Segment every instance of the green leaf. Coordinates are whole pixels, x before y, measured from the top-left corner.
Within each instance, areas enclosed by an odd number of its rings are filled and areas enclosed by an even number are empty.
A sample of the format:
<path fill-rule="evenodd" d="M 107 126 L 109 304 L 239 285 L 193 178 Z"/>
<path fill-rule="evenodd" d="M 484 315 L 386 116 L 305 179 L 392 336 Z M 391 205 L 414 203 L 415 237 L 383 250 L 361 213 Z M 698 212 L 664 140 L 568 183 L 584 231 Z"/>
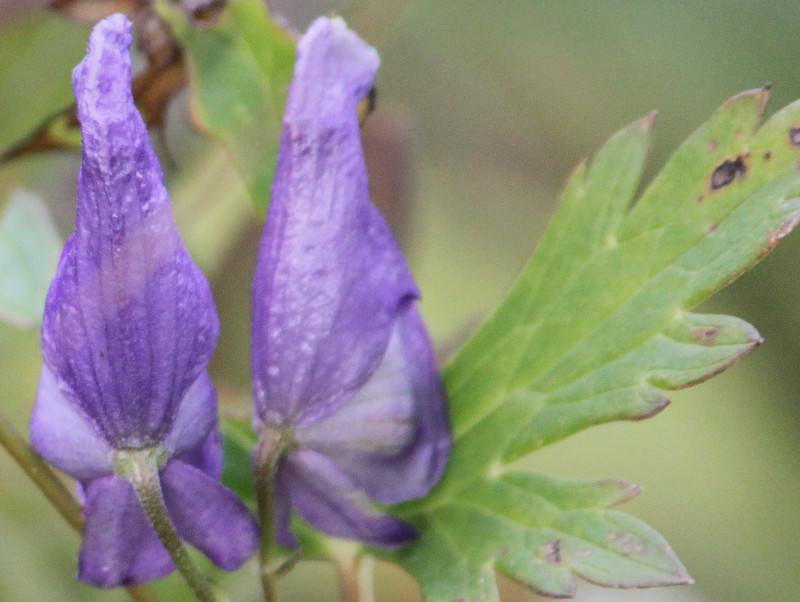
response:
<path fill-rule="evenodd" d="M 455 441 L 451 460 L 441 482 L 427 498 L 397 508 L 421 529 L 416 543 L 384 556 L 400 563 L 418 579 L 427 600 L 497 600 L 496 569 L 551 597 L 569 597 L 575 592 L 573 574 L 610 587 L 640 587 L 691 582 L 688 574 L 661 536 L 641 522 L 608 507 L 631 498 L 637 490 L 624 481 L 570 482 L 534 475 L 507 472 L 509 462 L 597 423 L 651 417 L 669 403 L 664 391 L 694 385 L 728 368 L 762 340 L 751 325 L 730 316 L 692 314 L 690 310 L 765 256 L 800 219 L 800 101 L 783 109 L 759 128 L 768 93 L 766 89 L 736 95 L 683 144 L 634 205 L 654 114 L 615 134 L 590 165 L 580 164 L 569 181 L 559 208 L 536 251 L 507 297 L 445 370 Z"/>
<path fill-rule="evenodd" d="M 39 197 L 29 192 L 18 190 L 13 192 L 0 220 L 0 310 L 0 318 L 20 327 L 31 327 L 41 322 L 45 299 L 50 282 L 55 272 L 62 245 L 62 241 L 56 232 L 44 204 Z"/>
<path fill-rule="evenodd" d="M 275 168 L 278 143 L 283 111 L 295 60 L 295 44 L 288 34 L 269 18 L 264 0 L 233 0 L 212 26 L 199 29 L 190 24 L 177 7 L 162 1 L 157 4 L 158 13 L 165 19 L 184 48 L 189 67 L 191 91 L 191 107 L 193 119 L 201 129 L 220 138 L 225 144 L 257 210 L 265 214 Z"/>
<path fill-rule="evenodd" d="M 252 505 L 256 500 L 251 463 L 251 454 L 257 443 L 257 437 L 252 427 L 252 419 L 243 420 L 226 418 L 220 421 L 220 427 L 223 440 L 222 446 L 223 452 L 223 471 L 221 477 L 222 483 L 233 491 L 246 502 Z"/>

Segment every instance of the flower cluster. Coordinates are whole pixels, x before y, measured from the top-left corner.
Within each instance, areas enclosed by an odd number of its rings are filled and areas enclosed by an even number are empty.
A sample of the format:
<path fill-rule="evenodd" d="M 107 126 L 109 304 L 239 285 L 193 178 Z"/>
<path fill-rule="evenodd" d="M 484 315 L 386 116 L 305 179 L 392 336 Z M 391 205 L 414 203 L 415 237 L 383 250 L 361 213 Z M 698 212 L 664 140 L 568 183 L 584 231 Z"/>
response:
<path fill-rule="evenodd" d="M 273 452 L 275 522 L 278 541 L 293 547 L 297 543 L 290 526 L 291 509 L 325 533 L 384 547 L 401 545 L 416 536 L 412 526 L 377 509 L 375 503 L 392 504 L 424 495 L 439 480 L 451 447 L 445 395 L 427 333 L 416 307 L 418 291 L 390 229 L 370 202 L 356 106 L 370 89 L 378 66 L 377 54 L 337 19 L 318 19 L 301 41 L 281 136 L 277 171 L 253 285 L 252 368 L 259 447 L 253 458 L 256 472 L 265 470 L 262 451 Z M 33 445 L 45 458 L 80 482 L 86 524 L 79 562 L 79 578 L 101 586 L 133 585 L 159 578 L 175 568 L 151 524 L 132 483 L 140 458 L 155 463 L 165 506 L 178 534 L 226 570 L 239 568 L 257 548 L 258 528 L 239 497 L 219 483 L 222 459 L 215 390 L 206 370 L 218 337 L 219 325 L 209 285 L 189 256 L 175 225 L 160 169 L 130 89 L 131 24 L 117 14 L 99 23 L 92 33 L 86 57 L 72 74 L 83 140 L 75 233 L 67 242 L 47 298 L 42 337 L 44 364 L 30 430 Z"/>

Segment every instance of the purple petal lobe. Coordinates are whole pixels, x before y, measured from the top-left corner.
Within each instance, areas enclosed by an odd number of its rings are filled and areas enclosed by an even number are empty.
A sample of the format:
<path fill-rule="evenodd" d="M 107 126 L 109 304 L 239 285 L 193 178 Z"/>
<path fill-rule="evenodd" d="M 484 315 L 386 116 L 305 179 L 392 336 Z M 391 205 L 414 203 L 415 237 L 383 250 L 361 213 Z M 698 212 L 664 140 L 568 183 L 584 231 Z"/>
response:
<path fill-rule="evenodd" d="M 275 178 L 253 286 L 252 367 L 257 418 L 275 425 L 307 426 L 334 413 L 367 381 L 384 355 L 398 308 L 419 294 L 392 233 L 370 201 L 355 105 L 370 89 L 378 64 L 377 54 L 339 20 L 318 19 L 298 45 L 298 59 L 286 109 Z"/>
<path fill-rule="evenodd" d="M 164 447 L 169 457 L 174 457 L 186 452 L 202 447 L 217 422 L 217 400 L 216 391 L 207 372 L 203 372 L 189 388 L 180 403 L 173 421 L 171 429 L 164 440 Z"/>
<path fill-rule="evenodd" d="M 218 338 L 218 321 L 207 282 L 188 255 L 173 220 L 158 161 L 151 146 L 145 126 L 133 102 L 130 86 L 130 59 L 131 25 L 121 14 L 98 23 L 91 36 L 87 55 L 74 71 L 73 80 L 83 138 L 83 160 L 79 176 L 76 229 L 65 248 L 48 295 L 43 325 L 43 356 L 61 386 L 72 391 L 81 410 L 97 424 L 104 437 L 115 448 L 158 445 L 171 430 L 173 419 L 187 391 L 204 371 Z"/>
<path fill-rule="evenodd" d="M 115 474 L 92 481 L 85 490 L 86 501 L 84 513 L 85 525 L 79 559 L 79 578 L 83 581 L 102 587 L 134 586 L 164 577 L 174 570 L 174 565 L 150 524 L 130 484 Z"/>
<path fill-rule="evenodd" d="M 221 475 L 223 466 L 222 435 L 217 424 L 215 424 L 209 433 L 203 445 L 187 451 L 175 456 L 179 460 L 200 470 L 213 479 L 218 480 Z"/>
<path fill-rule="evenodd" d="M 113 469 L 113 449 L 102 436 L 97 426 L 80 408 L 72 394 L 61 390 L 56 379 L 48 367 L 43 366 L 38 391 L 38 395 L 31 422 L 30 433 L 32 444 L 42 456 L 61 470 L 83 481 L 110 474 Z"/>
<path fill-rule="evenodd" d="M 399 317 L 385 356 L 372 377 L 358 393 L 333 415 L 297 433 L 297 439 L 303 445 L 323 453 L 375 500 L 389 505 L 425 495 L 441 476 L 450 450 L 450 438 L 445 395 L 427 332 L 415 307 L 411 303 Z"/>
<path fill-rule="evenodd" d="M 311 450 L 301 450 L 287 456 L 280 468 L 279 483 L 288 483 L 291 504 L 304 519 L 323 532 L 336 537 L 358 540 L 375 547 L 392 548 L 412 541 L 416 536 L 416 531 L 406 522 L 377 510 L 358 485 L 341 471 L 325 456 Z"/>
<path fill-rule="evenodd" d="M 259 532 L 256 523 L 245 506 L 234 493 L 200 470 L 177 460 L 171 460 L 161 472 L 161 478 L 165 501 L 170 515 L 180 536 L 207 555 L 216 565 L 226 570 L 235 570 L 241 567 L 252 555 L 258 545 Z"/>

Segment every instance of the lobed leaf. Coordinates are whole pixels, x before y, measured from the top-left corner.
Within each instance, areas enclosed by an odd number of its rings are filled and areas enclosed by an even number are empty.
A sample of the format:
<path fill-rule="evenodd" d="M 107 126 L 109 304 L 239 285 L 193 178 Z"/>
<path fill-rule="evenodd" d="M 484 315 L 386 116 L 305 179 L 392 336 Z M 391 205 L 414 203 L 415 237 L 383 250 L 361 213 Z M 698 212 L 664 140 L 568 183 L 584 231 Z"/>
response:
<path fill-rule="evenodd" d="M 199 128 L 222 139 L 228 149 L 254 205 L 261 215 L 265 215 L 276 162 L 277 150 L 284 106 L 295 62 L 295 43 L 284 30 L 268 17 L 264 0 L 237 0 L 231 2 L 213 25 L 201 30 L 191 25 L 177 7 L 163 1 L 157 3 L 157 10 L 170 26 L 184 49 L 188 64 L 190 77 L 192 117 Z"/>
<path fill-rule="evenodd" d="M 575 594 L 574 574 L 608 587 L 640 587 L 691 582 L 687 572 L 661 536 L 643 523 L 608 507 L 632 497 L 638 490 L 625 481 L 568 482 L 531 474 L 508 473 L 505 465 L 537 449 L 590 426 L 614 420 L 647 418 L 670 403 L 664 392 L 700 382 L 726 369 L 762 341 L 752 325 L 730 316 L 693 314 L 690 310 L 762 258 L 800 219 L 800 101 L 788 106 L 759 128 L 768 90 L 748 91 L 729 100 L 682 145 L 634 205 L 654 114 L 627 127 L 610 140 L 590 165 L 580 164 L 568 183 L 558 210 L 537 249 L 507 297 L 445 370 L 455 437 L 453 457 L 441 482 L 428 498 L 398 508 L 422 532 L 419 541 L 384 557 L 396 560 L 418 579 L 427 600 L 497 600 L 495 568 L 541 593 L 565 598 Z"/>

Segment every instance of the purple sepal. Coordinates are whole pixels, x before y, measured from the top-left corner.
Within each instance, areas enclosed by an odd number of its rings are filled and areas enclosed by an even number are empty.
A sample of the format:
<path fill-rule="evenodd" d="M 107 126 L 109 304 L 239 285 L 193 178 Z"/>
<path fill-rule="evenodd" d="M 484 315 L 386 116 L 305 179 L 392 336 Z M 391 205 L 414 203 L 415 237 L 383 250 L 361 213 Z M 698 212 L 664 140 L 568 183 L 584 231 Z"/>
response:
<path fill-rule="evenodd" d="M 257 524 L 237 495 L 200 469 L 178 460 L 171 460 L 161 472 L 161 477 L 166 505 L 179 535 L 210 558 L 220 568 L 231 571 L 240 568 L 250 557 L 258 545 L 259 533 Z"/>
<path fill-rule="evenodd" d="M 339 20 L 318 19 L 298 44 L 298 59 L 285 113 L 274 183 L 253 286 L 252 368 L 257 416 L 264 422 L 281 425 L 305 426 L 332 414 L 368 380 L 384 353 L 398 308 L 404 301 L 417 297 L 417 289 L 392 233 L 370 201 L 356 110 L 357 103 L 368 91 L 378 66 L 377 54 Z"/>
<path fill-rule="evenodd" d="M 84 489 L 85 495 L 84 519 L 86 523 L 79 558 L 79 577 L 82 581 L 102 587 L 133 586 L 164 577 L 173 571 L 175 567 L 148 520 L 129 482 L 115 475 L 92 480 Z"/>
<path fill-rule="evenodd" d="M 332 536 L 358 540 L 375 547 L 394 548 L 411 541 L 417 536 L 414 528 L 406 522 L 377 510 L 359 485 L 342 473 L 334 463 L 323 455 L 311 450 L 301 450 L 287 456 L 279 468 L 280 474 L 278 483 L 288 489 L 292 505 L 303 518 L 315 527 Z M 288 525 L 280 524 L 275 532 L 284 537 L 289 529 Z M 293 537 L 279 542 L 289 546 L 296 545 Z M 281 513 L 281 519 L 285 520 L 287 514 Z"/>
<path fill-rule="evenodd" d="M 378 502 L 392 504 L 423 496 L 439 479 L 449 455 L 451 441 L 443 388 L 428 335 L 417 309 L 412 304 L 398 315 L 394 331 L 383 360 L 364 387 L 335 414 L 303 430 L 298 430 L 296 436 L 301 445 L 324 453 L 346 474 Z"/>
<path fill-rule="evenodd" d="M 127 481 L 114 474 L 117 452 L 149 448 L 162 453 L 166 464 L 160 475 L 168 511 L 175 519 L 177 531 L 224 568 L 238 568 L 257 547 L 257 527 L 244 505 L 218 482 L 222 464 L 221 438 L 217 426 L 217 396 L 206 369 L 218 339 L 219 323 L 207 281 L 189 256 L 175 225 L 159 165 L 131 93 L 131 25 L 122 14 L 98 22 L 91 35 L 87 55 L 72 73 L 82 134 L 83 157 L 78 184 L 78 206 L 75 231 L 66 244 L 46 302 L 42 336 L 44 364 L 31 425 L 31 438 L 36 449 L 55 465 L 82 482 L 86 524 L 80 556 L 80 579 L 105 587 L 143 583 L 164 576 L 174 568 Z M 225 542 L 220 526 L 227 524 L 237 539 Z"/>
<path fill-rule="evenodd" d="M 414 529 L 405 522 L 377 510 L 373 502 L 396 503 L 425 495 L 440 477 L 449 454 L 451 440 L 445 393 L 427 333 L 415 306 L 418 290 L 395 239 L 370 200 L 356 107 L 371 87 L 378 65 L 378 54 L 337 19 L 316 19 L 298 45 L 298 57 L 283 124 L 276 175 L 253 285 L 252 366 L 257 427 L 287 433 L 292 442 L 279 463 L 274 502 L 277 538 L 286 545 L 297 545 L 289 526 L 292 507 L 313 526 L 333 536 L 357 539 L 378 547 L 393 547 L 414 539 Z"/>
<path fill-rule="evenodd" d="M 130 484 L 116 474 L 90 481 L 84 488 L 85 503 L 84 518 L 86 522 L 79 560 L 79 579 L 101 587 L 132 586 L 161 578 L 173 571 L 175 567 L 148 520 Z M 259 534 L 257 525 L 239 498 L 216 480 L 217 476 L 180 460 L 171 460 L 160 473 L 165 504 L 180 537 L 202 551 L 218 566 L 226 570 L 235 570 L 241 567 L 257 547 Z"/>
<path fill-rule="evenodd" d="M 173 219 L 160 168 L 143 121 L 134 104 L 131 91 L 130 61 L 131 25 L 123 15 L 115 15 L 99 23 L 92 33 L 86 58 L 74 69 L 73 80 L 82 134 L 83 158 L 78 181 L 78 208 L 75 232 L 66 245 L 47 298 L 43 324 L 42 345 L 45 362 L 63 388 L 72 391 L 72 399 L 114 448 L 137 448 L 161 443 L 169 431 L 186 392 L 203 373 L 217 342 L 219 325 L 208 283 L 188 254 Z"/>
<path fill-rule="evenodd" d="M 30 428 L 31 443 L 44 458 L 66 473 L 81 481 L 111 474 L 113 469 L 114 451 L 92 420 L 84 414 L 71 392 L 66 387 L 62 390 L 56 378 L 45 364 L 42 370 Z"/>

